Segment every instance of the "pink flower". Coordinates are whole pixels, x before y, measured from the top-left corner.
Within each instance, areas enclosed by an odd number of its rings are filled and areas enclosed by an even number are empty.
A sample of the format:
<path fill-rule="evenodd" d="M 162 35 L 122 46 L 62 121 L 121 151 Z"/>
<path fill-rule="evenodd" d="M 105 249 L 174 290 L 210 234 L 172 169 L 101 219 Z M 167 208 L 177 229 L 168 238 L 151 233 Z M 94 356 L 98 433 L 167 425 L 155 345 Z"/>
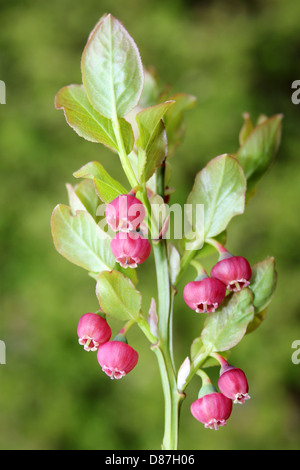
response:
<path fill-rule="evenodd" d="M 232 411 L 232 400 L 231 400 L 220 393 L 216 392 L 207 394 L 193 402 L 191 406 L 191 412 L 195 419 L 199 421 L 204 424 L 205 428 L 208 428 L 216 430 L 221 426 L 226 425 L 227 420 L 230 416 Z"/>
<path fill-rule="evenodd" d="M 211 276 L 219 280 L 225 284 L 228 290 L 236 292 L 249 285 L 252 274 L 252 271 L 249 262 L 244 258 L 240 256 L 232 256 L 221 260 L 211 269 Z"/>
<path fill-rule="evenodd" d="M 78 325 L 77 332 L 79 339 L 79 344 L 84 345 L 84 349 L 87 351 L 96 351 L 100 345 L 108 341 L 111 337 L 111 329 L 105 319 L 99 315 L 94 313 L 85 313 L 80 319 Z"/>
<path fill-rule="evenodd" d="M 136 233 L 125 233 L 119 232 L 114 237 L 111 242 L 111 248 L 112 252 L 115 257 L 117 262 L 124 268 L 130 267 L 131 268 L 135 268 L 146 260 L 150 254 L 151 250 L 151 244 L 147 239 Z"/>
<path fill-rule="evenodd" d="M 231 399 L 236 403 L 243 404 L 246 400 L 250 399 L 248 392 L 249 388 L 246 376 L 244 372 L 240 369 L 227 364 L 221 367 L 220 375 L 218 383 L 218 386 L 221 392 L 227 397 Z"/>
<path fill-rule="evenodd" d="M 104 372 L 112 379 L 120 379 L 131 371 L 136 365 L 138 361 L 138 353 L 130 346 L 126 343 L 122 341 L 109 341 L 99 347 L 98 351 L 97 356 L 98 361 Z"/>
<path fill-rule="evenodd" d="M 198 313 L 209 312 L 214 312 L 215 310 L 225 298 L 226 290 L 226 286 L 220 281 L 216 279 L 208 277 L 206 277 L 199 281 L 194 281 L 190 282 L 184 287 L 183 296 L 185 301 L 190 308 L 194 310 Z"/>
<path fill-rule="evenodd" d="M 140 226 L 145 217 L 145 210 L 144 206 L 141 201 L 131 194 L 121 195 L 116 198 L 106 206 L 105 213 L 106 218 L 107 222 L 112 229 L 112 230 L 117 231 L 121 230 L 125 232 L 135 230 Z"/>

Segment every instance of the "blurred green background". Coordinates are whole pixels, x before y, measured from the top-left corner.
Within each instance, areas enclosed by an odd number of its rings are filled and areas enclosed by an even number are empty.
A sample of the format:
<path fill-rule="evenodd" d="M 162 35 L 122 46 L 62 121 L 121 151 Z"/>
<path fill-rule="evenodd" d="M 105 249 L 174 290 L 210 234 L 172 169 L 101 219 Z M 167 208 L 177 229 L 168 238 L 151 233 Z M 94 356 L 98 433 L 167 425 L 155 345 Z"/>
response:
<path fill-rule="evenodd" d="M 278 287 L 266 319 L 257 331 L 249 335 L 232 351 L 231 362 L 244 369 L 249 379 L 251 400 L 242 407 L 235 407 L 227 426 L 216 432 L 207 430 L 190 415 L 189 406 L 197 397 L 200 379 L 195 378 L 187 390 L 187 398 L 182 407 L 180 449 L 300 449 L 300 366 L 292 363 L 292 341 L 300 340 L 299 301 L 299 247 L 300 107 L 291 103 L 291 83 L 300 77 L 299 1 L 261 0 L 250 1 L 143 0 L 87 0 L 83 2 L 71 0 L 0 0 L 0 79 L 6 82 L 8 104 L 0 106 L 0 134 L 1 180 L 0 188 L 1 288 L 0 338 L 6 343 L 6 365 L 0 365 L 0 449 L 155 449 L 160 447 L 163 430 L 163 404 L 156 359 L 143 336 L 135 327 L 129 333 L 129 341 L 140 353 L 139 365 L 124 380 L 111 382 L 101 371 L 93 353 L 86 354 L 78 345 L 76 331 L 78 319 L 83 313 L 98 309 L 94 282 L 85 271 L 71 264 L 55 251 L 50 232 L 50 219 L 53 208 L 58 202 L 67 203 L 66 182 L 75 183 L 72 173 L 89 161 L 99 160 L 112 175 L 123 180 L 118 158 L 103 147 L 83 140 L 66 124 L 62 112 L 54 109 L 54 96 L 60 88 L 71 83 L 81 83 L 80 58 L 89 33 L 103 13 L 109 12 L 122 21 L 138 45 L 145 66 L 154 66 L 162 83 L 170 84 L 172 92 L 186 92 L 197 96 L 197 106 L 186 113 L 186 137 L 173 160 L 172 186 L 177 189 L 170 202 L 184 203 L 193 183 L 195 174 L 215 155 L 235 152 L 238 147 L 238 134 L 243 122 L 242 113 L 248 110 L 255 121 L 259 114 L 284 114 L 282 143 L 275 164 L 259 185 L 257 194 L 250 202 L 244 215 L 233 219 L 228 230 L 228 248 L 255 263 L 270 255 L 275 257 L 278 271 Z M 199 318 L 184 305 L 181 294 L 185 282 L 194 274 L 190 270 L 180 284 L 175 311 L 176 360 L 179 365 L 189 351 L 189 345 L 200 329 Z M 139 269 L 139 288 L 144 294 L 144 307 L 146 312 L 152 295 L 156 295 L 152 262 Z M 216 380 L 217 369 L 211 376 Z"/>

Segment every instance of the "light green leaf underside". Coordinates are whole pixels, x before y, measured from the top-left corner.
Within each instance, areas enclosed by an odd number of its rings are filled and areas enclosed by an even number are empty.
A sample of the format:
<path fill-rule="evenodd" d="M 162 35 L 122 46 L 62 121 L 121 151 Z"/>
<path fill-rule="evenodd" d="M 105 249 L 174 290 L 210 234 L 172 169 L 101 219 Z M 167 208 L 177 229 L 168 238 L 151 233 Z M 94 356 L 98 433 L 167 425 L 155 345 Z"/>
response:
<path fill-rule="evenodd" d="M 59 253 L 71 262 L 89 271 L 98 273 L 104 270 L 111 270 L 115 264 L 115 260 L 110 249 L 110 239 L 106 233 L 100 229 L 93 218 L 88 212 L 79 210 L 73 215 L 69 206 L 59 204 L 54 209 L 51 220 L 51 227 L 53 240 L 56 248 Z"/>
<path fill-rule="evenodd" d="M 201 338 L 204 345 L 208 345 L 212 346 L 214 351 L 225 351 L 230 349 L 236 345 L 243 337 L 246 332 L 247 326 L 253 319 L 254 314 L 253 297 L 250 289 L 245 288 L 238 292 L 227 296 L 222 304 L 215 312 L 208 315 L 206 319 L 204 327 L 201 334 Z"/>
<path fill-rule="evenodd" d="M 71 127 L 76 131 L 78 135 L 89 141 L 103 144 L 116 152 L 118 151 L 118 146 L 111 120 L 97 112 L 91 104 L 87 96 L 85 89 L 82 85 L 71 85 L 61 89 L 56 96 L 55 103 L 57 109 L 63 109 L 66 120 Z M 132 150 L 134 141 L 133 134 L 130 124 L 124 119 L 119 119 L 121 130 L 126 139 L 124 137 L 125 146 L 128 153 Z"/>
<path fill-rule="evenodd" d="M 139 150 L 138 157 L 138 174 L 140 182 L 146 182 L 153 174 L 157 168 L 163 161 L 167 154 L 167 134 L 162 120 L 167 110 L 176 102 L 172 101 L 166 101 L 166 102 L 153 106 L 147 108 L 137 114 L 136 119 L 139 130 L 139 136 L 136 142 L 136 145 Z"/>
<path fill-rule="evenodd" d="M 140 98 L 143 86 L 143 67 L 138 49 L 134 41 L 121 23 L 115 18 L 109 14 L 103 16 L 90 35 L 82 56 L 81 66 L 83 83 L 88 95 L 89 99 L 93 106 L 99 113 L 108 118 L 123 117 L 136 106 Z"/>
<path fill-rule="evenodd" d="M 108 271 L 99 274 L 96 287 L 96 293 L 102 310 L 109 315 L 120 320 L 137 320 L 140 314 L 142 297 L 140 292 L 135 287 L 131 281 L 121 273 L 117 271 L 106 272 Z"/>
<path fill-rule="evenodd" d="M 214 237 L 224 231 L 234 215 L 243 214 L 245 203 L 246 179 L 241 166 L 236 159 L 229 155 L 224 154 L 213 159 L 196 176 L 195 182 L 191 192 L 188 197 L 187 203 L 191 205 L 187 213 L 195 231 L 202 235 L 204 239 Z M 196 205 L 203 205 L 204 215 L 204 228 L 201 219 L 198 225 L 193 216 L 196 212 Z"/>
<path fill-rule="evenodd" d="M 242 166 L 248 181 L 248 191 L 253 189 L 261 177 L 268 169 L 272 163 L 279 147 L 281 139 L 282 121 L 283 117 L 281 114 L 264 120 L 247 135 L 236 155 L 238 160 Z"/>
<path fill-rule="evenodd" d="M 123 186 L 123 185 L 109 175 L 108 173 L 100 163 L 96 161 L 92 162 L 89 162 L 77 171 L 72 174 L 77 178 L 85 178 L 93 180 L 94 182 L 97 193 L 102 201 L 106 203 L 110 202 L 118 196 L 122 194 L 126 194 L 129 192 Z"/>

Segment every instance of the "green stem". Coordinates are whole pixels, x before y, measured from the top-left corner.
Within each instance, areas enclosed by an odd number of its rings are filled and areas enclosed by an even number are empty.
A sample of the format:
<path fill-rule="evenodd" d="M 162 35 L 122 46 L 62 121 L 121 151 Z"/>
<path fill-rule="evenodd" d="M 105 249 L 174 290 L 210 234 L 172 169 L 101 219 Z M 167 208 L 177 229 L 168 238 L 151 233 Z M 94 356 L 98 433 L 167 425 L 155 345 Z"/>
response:
<path fill-rule="evenodd" d="M 120 159 L 123 169 L 132 188 L 137 186 L 138 182 L 134 172 L 132 168 L 126 151 L 122 134 L 119 121 L 117 115 L 112 119 L 112 120 L 114 132 L 116 137 L 118 146 Z"/>
<path fill-rule="evenodd" d="M 176 290 L 172 288 L 170 280 L 168 259 L 166 242 L 163 238 L 159 240 L 153 240 L 153 249 L 155 261 L 157 279 L 158 297 L 158 340 L 152 335 L 148 324 L 142 315 L 137 321 L 138 325 L 152 344 L 152 348 L 157 357 L 160 373 L 165 402 L 165 418 L 164 435 L 162 444 L 162 448 L 166 450 L 176 450 L 178 446 L 178 432 L 180 405 L 185 397 L 184 393 L 178 391 L 177 386 L 176 373 L 174 365 L 173 354 L 172 320 L 173 302 Z M 130 184 L 133 188 L 139 186 L 137 179 L 131 166 L 125 148 L 118 117 L 114 116 L 112 120 L 115 133 L 118 145 L 120 158 L 122 166 Z M 150 233 L 153 233 L 154 227 L 151 227 L 151 207 L 147 194 L 146 186 L 144 185 L 142 189 L 142 201 L 146 209 L 148 216 L 148 226 Z M 164 178 L 165 168 L 163 164 L 157 171 L 157 193 L 164 198 Z"/>
<path fill-rule="evenodd" d="M 178 442 L 179 420 L 181 404 L 186 395 L 182 392 L 179 392 L 177 388 L 175 376 L 171 371 L 171 365 L 166 350 L 160 345 L 158 344 L 151 347 L 157 357 L 161 378 L 165 404 L 164 427 L 164 434 L 162 444 L 162 449 L 167 450 L 178 450 Z"/>
<path fill-rule="evenodd" d="M 198 352 L 193 359 L 190 370 L 185 382 L 181 388 L 181 389 L 182 390 L 178 391 L 183 393 L 189 383 L 194 376 L 198 371 L 201 366 L 205 361 L 211 354 L 212 350 L 213 349 L 207 346 L 203 346 Z"/>
<path fill-rule="evenodd" d="M 154 347 L 157 344 L 158 340 L 158 338 L 153 335 L 150 330 L 150 327 L 148 323 L 142 315 L 138 318 L 137 323 L 138 325 L 146 337 Z"/>
<path fill-rule="evenodd" d="M 157 356 L 160 372 L 163 389 L 165 404 L 165 412 L 164 435 L 162 444 L 162 448 L 166 450 L 176 450 L 178 447 L 178 437 L 180 406 L 185 396 L 177 390 L 177 383 L 176 374 L 173 356 L 173 334 L 172 330 L 173 312 L 173 303 L 176 291 L 171 284 L 169 272 L 169 265 L 167 251 L 166 240 L 161 239 L 152 243 L 153 247 L 156 270 L 158 293 L 158 329 L 159 343 L 153 349 Z M 157 170 L 157 193 L 164 198 L 164 165 Z"/>

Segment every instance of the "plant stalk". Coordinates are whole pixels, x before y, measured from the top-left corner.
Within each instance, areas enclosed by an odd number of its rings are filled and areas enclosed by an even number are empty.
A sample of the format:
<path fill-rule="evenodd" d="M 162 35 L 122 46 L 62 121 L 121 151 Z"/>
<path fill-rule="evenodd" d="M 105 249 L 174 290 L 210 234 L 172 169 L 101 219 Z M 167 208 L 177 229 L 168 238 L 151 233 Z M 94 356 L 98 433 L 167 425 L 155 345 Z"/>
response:
<path fill-rule="evenodd" d="M 165 406 L 165 411 L 164 434 L 162 444 L 163 450 L 176 450 L 178 447 L 178 436 L 179 424 L 180 406 L 186 394 L 178 392 L 176 373 L 173 356 L 173 330 L 172 326 L 173 320 L 173 301 L 176 292 L 171 285 L 166 240 L 161 238 L 160 240 L 153 241 L 153 247 L 156 270 L 158 295 L 158 331 L 159 341 L 156 347 L 152 348 L 157 356 L 164 396 Z M 164 172 L 165 168 L 163 164 L 157 171 L 157 193 L 164 198 Z"/>
<path fill-rule="evenodd" d="M 149 332 L 148 326 L 141 317 L 137 323 L 152 344 L 152 349 L 157 356 L 165 402 L 165 411 L 164 434 L 162 444 L 162 448 L 166 450 L 176 450 L 178 447 L 178 435 L 180 406 L 185 396 L 184 392 L 179 392 L 177 388 L 177 381 L 173 355 L 173 335 L 172 331 L 173 311 L 173 302 L 176 291 L 171 285 L 166 242 L 164 239 L 154 240 L 152 241 L 156 269 L 158 296 L 158 341 Z M 127 155 L 117 115 L 113 120 L 114 130 L 118 144 L 120 158 L 123 169 L 132 188 L 139 185 Z M 165 165 L 163 164 L 158 169 L 156 174 L 157 178 L 157 193 L 164 198 L 165 176 Z M 147 195 L 145 184 L 142 193 L 142 198 L 148 214 L 148 226 L 151 235 L 151 207 Z"/>
<path fill-rule="evenodd" d="M 114 131 L 118 145 L 119 154 L 122 167 L 132 188 L 136 187 L 138 184 L 138 182 L 129 160 L 128 157 L 125 147 L 120 125 L 117 115 L 116 114 L 112 120 Z"/>

